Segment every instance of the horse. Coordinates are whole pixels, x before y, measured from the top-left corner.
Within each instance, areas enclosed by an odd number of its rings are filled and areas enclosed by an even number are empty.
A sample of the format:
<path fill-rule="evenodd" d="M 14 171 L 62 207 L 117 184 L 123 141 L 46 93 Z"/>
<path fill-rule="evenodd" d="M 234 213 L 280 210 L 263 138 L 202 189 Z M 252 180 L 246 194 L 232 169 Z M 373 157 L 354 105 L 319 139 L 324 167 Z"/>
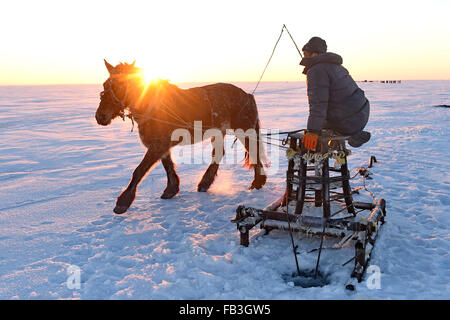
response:
<path fill-rule="evenodd" d="M 264 170 L 264 151 L 261 142 L 258 112 L 254 96 L 231 84 L 219 83 L 186 89 L 182 89 L 166 80 L 154 81 L 146 84 L 143 80 L 142 69 L 135 67 L 135 63 L 119 63 L 116 67 L 103 60 L 110 76 L 103 84 L 103 90 L 100 94 L 100 102 L 95 114 L 98 125 L 108 126 L 114 118 L 127 116 L 137 123 L 140 140 L 147 150 L 143 159 L 134 171 L 128 187 L 118 196 L 114 212 L 120 214 L 126 212 L 135 198 L 138 184 L 160 159 L 167 175 L 167 185 L 160 198 L 169 200 L 179 192 L 180 181 L 171 156 L 171 148 L 177 145 L 188 145 L 211 138 L 211 142 L 222 139 L 229 129 L 239 132 L 246 132 L 236 136 L 245 147 L 245 166 L 254 169 L 254 179 L 249 189 L 261 189 L 266 182 L 267 176 Z M 212 160 L 197 187 L 197 191 L 206 192 L 215 179 L 224 151 L 223 146 L 213 146 Z M 201 137 L 199 141 L 191 138 L 196 135 L 196 125 L 201 121 Z M 205 128 L 217 130 L 215 135 L 205 135 Z M 178 135 L 178 139 L 173 137 L 176 130 L 184 130 L 185 134 Z M 256 140 L 256 149 L 251 147 Z M 254 132 L 253 136 L 247 132 Z"/>

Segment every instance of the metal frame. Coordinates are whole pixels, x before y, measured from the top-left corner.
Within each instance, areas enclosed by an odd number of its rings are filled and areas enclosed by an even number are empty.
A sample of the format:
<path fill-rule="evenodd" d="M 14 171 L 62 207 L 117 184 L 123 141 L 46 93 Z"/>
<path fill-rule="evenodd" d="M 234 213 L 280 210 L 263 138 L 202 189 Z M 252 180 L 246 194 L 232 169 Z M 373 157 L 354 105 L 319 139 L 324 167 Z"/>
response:
<path fill-rule="evenodd" d="M 343 152 L 344 156 L 340 169 L 330 167 L 328 157 L 314 162 L 314 166 L 309 166 L 304 156 L 307 152 L 301 142 L 303 133 L 293 133 L 288 135 L 286 142 L 296 153 L 289 161 L 286 177 L 286 193 L 263 209 L 259 209 L 240 205 L 236 210 L 236 216 L 232 221 L 240 232 L 240 245 L 249 246 L 249 231 L 258 224 L 268 233 L 273 229 L 279 229 L 291 231 L 300 231 L 315 234 L 321 234 L 323 240 L 324 234 L 348 239 L 348 232 L 352 233 L 351 238 L 355 243 L 354 267 L 351 276 L 361 282 L 367 266 L 378 232 L 379 227 L 384 223 L 386 212 L 386 201 L 381 198 L 375 203 L 357 202 L 353 200 L 353 193 L 357 193 L 356 189 L 352 191 L 350 184 L 350 176 L 347 163 L 347 157 L 348 151 L 345 146 L 346 136 L 331 136 L 328 131 L 324 131 L 319 138 L 317 153 L 325 155 L 331 151 Z M 304 211 L 305 204 L 312 201 L 316 207 L 323 207 L 322 217 L 308 216 Z M 345 203 L 345 207 L 337 212 L 332 213 L 330 204 L 334 201 Z M 357 214 L 365 210 L 370 210 L 369 218 L 356 221 Z M 294 213 L 288 213 L 289 205 L 292 201 L 296 202 Z M 346 209 L 348 214 L 339 218 L 332 218 Z M 315 273 L 316 275 L 320 257 L 320 250 Z M 331 191 L 341 188 L 342 192 Z M 352 289 L 350 284 L 347 289 Z M 313 175 L 307 174 L 313 171 Z"/>

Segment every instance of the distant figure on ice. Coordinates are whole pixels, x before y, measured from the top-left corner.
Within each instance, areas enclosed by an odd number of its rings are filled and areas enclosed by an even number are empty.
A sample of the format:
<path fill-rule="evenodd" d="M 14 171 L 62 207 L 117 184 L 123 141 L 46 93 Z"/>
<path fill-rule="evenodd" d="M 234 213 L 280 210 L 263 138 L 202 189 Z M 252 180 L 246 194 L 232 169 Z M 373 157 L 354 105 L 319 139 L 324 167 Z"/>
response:
<path fill-rule="evenodd" d="M 346 68 L 342 66 L 342 57 L 334 53 L 327 52 L 327 46 L 326 41 L 318 37 L 313 37 L 306 43 L 302 49 L 304 56 L 299 65 L 305 66 L 303 73 L 307 75 L 307 91 L 309 103 L 309 116 L 307 126 L 307 131 L 303 140 L 305 147 L 309 150 L 315 150 L 321 129 L 330 129 L 340 135 L 346 135 L 350 136 L 348 142 L 351 147 L 358 147 L 370 140 L 370 133 L 363 130 L 367 123 L 369 118 L 370 108 L 368 99 L 365 96 L 364 91 L 360 89 L 352 78 Z"/>

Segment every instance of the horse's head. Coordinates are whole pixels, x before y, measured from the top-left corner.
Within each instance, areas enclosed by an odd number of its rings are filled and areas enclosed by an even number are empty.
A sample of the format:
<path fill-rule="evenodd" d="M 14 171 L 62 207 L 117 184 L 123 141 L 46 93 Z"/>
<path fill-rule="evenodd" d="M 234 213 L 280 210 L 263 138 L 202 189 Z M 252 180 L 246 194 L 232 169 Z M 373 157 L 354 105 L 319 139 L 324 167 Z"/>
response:
<path fill-rule="evenodd" d="M 135 62 L 131 64 L 121 63 L 115 67 L 110 64 L 105 60 L 105 64 L 110 76 L 103 84 L 104 89 L 100 94 L 100 103 L 95 115 L 98 124 L 108 126 L 112 120 L 118 116 L 123 116 L 124 111 L 129 105 L 130 101 L 132 101 L 132 92 L 135 87 L 134 83 L 136 78 L 142 70 L 134 66 Z"/>

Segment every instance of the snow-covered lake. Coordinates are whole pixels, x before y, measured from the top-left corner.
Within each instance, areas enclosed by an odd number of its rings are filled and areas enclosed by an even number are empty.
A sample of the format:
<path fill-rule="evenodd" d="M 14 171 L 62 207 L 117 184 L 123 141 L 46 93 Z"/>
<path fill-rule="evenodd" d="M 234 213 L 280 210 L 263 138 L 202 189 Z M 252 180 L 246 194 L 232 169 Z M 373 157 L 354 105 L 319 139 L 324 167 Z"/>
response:
<path fill-rule="evenodd" d="M 450 179 L 448 174 L 450 109 L 433 106 L 450 104 L 450 81 L 405 81 L 400 84 L 359 83 L 371 102 L 371 118 L 367 128 L 372 134 L 371 142 L 354 151 L 349 160 L 351 171 L 367 163 L 371 154 L 378 158 L 369 189 L 387 200 L 387 221 L 381 229 L 370 263 L 381 269 L 381 289 L 370 289 L 362 282 L 354 293 L 344 289 L 353 265 L 340 266 L 352 256 L 352 249 L 323 250 L 320 269 L 329 275 L 330 284 L 324 287 L 308 288 L 292 287 L 282 277 L 296 270 L 288 233 L 276 230 L 264 237 L 257 227 L 251 234 L 251 244 L 247 248 L 239 246 L 239 234 L 231 220 L 239 203 L 262 208 L 283 193 L 286 161 L 283 151 L 279 151 L 280 169 L 271 171 L 266 188 L 248 191 L 253 175 L 240 164 L 225 164 L 220 167 L 218 177 L 208 193 L 197 193 L 196 186 L 209 162 L 208 156 L 203 164 L 178 164 L 182 191 L 172 200 L 163 200 L 159 198 L 167 183 L 162 165 L 157 166 L 140 185 L 137 198 L 127 213 L 118 217 L 112 211 L 117 196 L 128 183 L 132 173 L 145 153 L 136 131 L 130 133 L 131 123 L 117 119 L 108 128 L 97 125 L 94 116 L 102 86 L 13 86 L 0 88 L 0 299 L 11 299 L 320 299 L 450 299 Z M 305 83 L 282 83 L 262 83 L 256 94 L 262 127 L 289 130 L 304 128 L 308 116 Z M 299 250 L 300 268 L 313 268 L 318 254 L 305 252 L 318 246 L 319 239 L 295 235 Z M 68 266 L 80 267 L 81 289 L 68 289 Z M 254 87 L 254 83 L 236 84 L 249 92 Z M 209 154 L 209 146 L 205 143 L 205 155 Z"/>

